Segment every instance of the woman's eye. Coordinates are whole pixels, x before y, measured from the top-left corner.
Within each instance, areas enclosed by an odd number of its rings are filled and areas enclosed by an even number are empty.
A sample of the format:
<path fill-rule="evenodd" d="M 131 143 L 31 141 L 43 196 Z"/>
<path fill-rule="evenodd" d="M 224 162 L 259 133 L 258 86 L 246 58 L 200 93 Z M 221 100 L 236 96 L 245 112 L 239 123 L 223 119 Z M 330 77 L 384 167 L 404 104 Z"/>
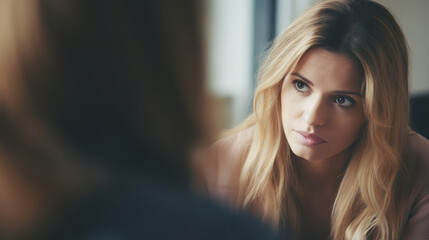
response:
<path fill-rule="evenodd" d="M 297 91 L 305 93 L 309 91 L 309 88 L 306 83 L 303 82 L 298 80 L 294 80 L 293 83 L 294 85 L 297 90 Z"/>
<path fill-rule="evenodd" d="M 334 102 L 338 104 L 342 107 L 352 107 L 350 106 L 354 105 L 355 101 L 351 98 L 346 96 L 339 96 L 334 99 Z"/>

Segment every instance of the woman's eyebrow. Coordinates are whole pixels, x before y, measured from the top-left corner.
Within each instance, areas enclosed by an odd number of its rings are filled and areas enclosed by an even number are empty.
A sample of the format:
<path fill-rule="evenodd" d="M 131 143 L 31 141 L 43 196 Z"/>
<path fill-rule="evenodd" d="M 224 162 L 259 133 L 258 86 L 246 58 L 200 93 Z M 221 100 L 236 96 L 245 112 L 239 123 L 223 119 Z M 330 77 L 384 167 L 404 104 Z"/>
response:
<path fill-rule="evenodd" d="M 310 80 L 298 73 L 294 72 L 290 74 L 296 76 L 297 76 L 303 80 L 311 86 L 313 86 L 313 84 Z"/>
<path fill-rule="evenodd" d="M 295 72 L 294 72 L 290 74 L 296 76 L 300 78 L 304 81 L 311 86 L 313 86 L 313 82 L 312 82 L 308 79 L 300 74 Z M 334 91 L 334 93 L 339 94 L 344 94 L 355 95 L 361 97 L 361 94 L 359 92 L 347 91 Z"/>
<path fill-rule="evenodd" d="M 334 93 L 341 94 L 358 95 L 357 96 L 361 97 L 361 94 L 357 92 L 349 91 L 334 91 Z"/>

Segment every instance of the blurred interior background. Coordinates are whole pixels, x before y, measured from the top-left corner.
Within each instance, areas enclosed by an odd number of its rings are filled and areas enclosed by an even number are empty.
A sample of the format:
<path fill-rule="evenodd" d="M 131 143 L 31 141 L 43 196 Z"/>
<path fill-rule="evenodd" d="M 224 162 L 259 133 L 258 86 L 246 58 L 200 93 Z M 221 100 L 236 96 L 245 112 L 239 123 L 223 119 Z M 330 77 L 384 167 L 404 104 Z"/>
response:
<path fill-rule="evenodd" d="M 269 46 L 271 41 L 283 30 L 302 12 L 318 0 L 208 0 L 207 8 L 208 70 L 207 68 L 209 89 L 216 102 L 217 110 L 217 119 L 222 128 L 228 128 L 240 123 L 251 112 L 252 104 L 252 97 L 255 86 L 256 76 L 263 53 Z M 421 96 L 429 94 L 429 48 L 428 44 L 429 34 L 429 0 L 375 0 L 387 7 L 396 18 L 403 30 L 410 46 L 411 54 L 410 88 L 412 96 Z M 421 102 L 417 111 L 427 117 L 429 113 L 429 106 Z"/>

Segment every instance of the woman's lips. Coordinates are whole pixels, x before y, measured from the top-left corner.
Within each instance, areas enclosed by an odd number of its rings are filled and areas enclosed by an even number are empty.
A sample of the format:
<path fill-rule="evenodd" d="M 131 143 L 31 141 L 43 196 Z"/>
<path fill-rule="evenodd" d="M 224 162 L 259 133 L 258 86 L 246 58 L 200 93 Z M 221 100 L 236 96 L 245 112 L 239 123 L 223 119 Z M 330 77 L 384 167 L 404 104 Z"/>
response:
<path fill-rule="evenodd" d="M 296 130 L 294 130 L 297 136 L 299 141 L 303 144 L 309 146 L 315 146 L 321 144 L 326 143 L 326 141 L 317 135 L 302 131 Z"/>

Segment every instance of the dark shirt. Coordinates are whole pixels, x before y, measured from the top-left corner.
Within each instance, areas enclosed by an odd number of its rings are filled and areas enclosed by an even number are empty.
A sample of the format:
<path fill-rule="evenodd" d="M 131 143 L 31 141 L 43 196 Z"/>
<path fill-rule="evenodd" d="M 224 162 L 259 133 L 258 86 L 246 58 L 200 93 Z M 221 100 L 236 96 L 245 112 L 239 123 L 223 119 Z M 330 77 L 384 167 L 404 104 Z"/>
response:
<path fill-rule="evenodd" d="M 135 239 L 260 239 L 276 239 L 275 235 L 267 228 L 263 226 L 257 221 L 246 216 L 233 213 L 214 203 L 194 195 L 184 188 L 155 178 L 141 177 L 125 177 L 121 180 L 117 181 L 95 191 L 69 211 L 68 216 L 55 227 L 55 231 L 47 239 L 78 240 L 112 240 Z"/>

